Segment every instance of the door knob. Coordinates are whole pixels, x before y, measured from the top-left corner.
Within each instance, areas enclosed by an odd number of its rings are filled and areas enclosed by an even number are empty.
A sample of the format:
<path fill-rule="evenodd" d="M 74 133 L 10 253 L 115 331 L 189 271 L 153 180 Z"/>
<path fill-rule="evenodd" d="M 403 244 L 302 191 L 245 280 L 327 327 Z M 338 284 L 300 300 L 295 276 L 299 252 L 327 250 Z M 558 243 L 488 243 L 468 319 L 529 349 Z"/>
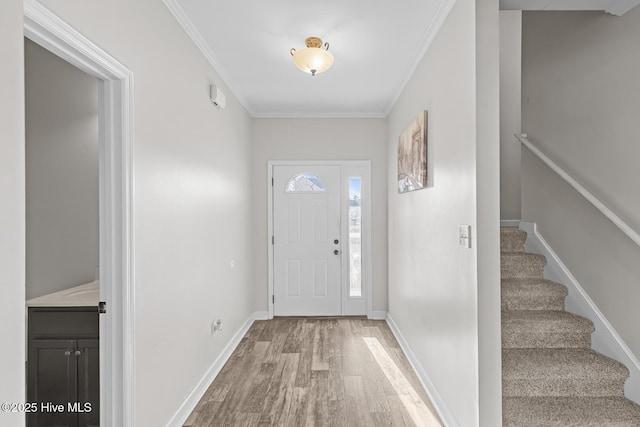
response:
<path fill-rule="evenodd" d="M 339 255 L 340 251 L 337 249 L 332 252 L 336 255 Z"/>

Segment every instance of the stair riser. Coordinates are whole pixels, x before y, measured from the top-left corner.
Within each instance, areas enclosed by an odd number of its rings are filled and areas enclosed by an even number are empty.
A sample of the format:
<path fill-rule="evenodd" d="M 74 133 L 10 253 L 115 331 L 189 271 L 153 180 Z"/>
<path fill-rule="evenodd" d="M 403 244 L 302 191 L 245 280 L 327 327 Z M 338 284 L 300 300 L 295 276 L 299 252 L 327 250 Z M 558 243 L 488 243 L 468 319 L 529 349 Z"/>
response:
<path fill-rule="evenodd" d="M 503 427 L 636 427 L 640 425 L 640 407 L 627 399 L 618 397 L 511 397 L 503 399 Z"/>
<path fill-rule="evenodd" d="M 501 266 L 501 279 L 542 279 L 544 270 L 544 261 L 537 259 L 527 260 L 530 262 L 522 262 L 521 258 L 502 257 Z"/>
<path fill-rule="evenodd" d="M 510 228 L 502 228 L 500 234 L 501 252 L 523 252 L 527 234 L 521 230 Z"/>
<path fill-rule="evenodd" d="M 636 421 L 630 420 L 616 421 L 618 420 L 611 421 L 604 419 L 595 419 L 592 421 L 583 421 L 581 420 L 579 424 L 574 423 L 568 424 L 564 421 L 549 421 L 545 419 L 539 420 L 528 420 L 525 427 L 638 427 Z M 502 427 L 523 427 L 522 421 L 519 420 L 515 421 L 505 418 L 503 421 Z"/>
<path fill-rule="evenodd" d="M 591 348 L 591 333 L 529 333 L 521 333 L 513 332 L 511 333 L 503 327 L 502 342 L 502 348 Z"/>
<path fill-rule="evenodd" d="M 503 379 L 503 397 L 534 397 L 551 396 L 555 397 L 564 396 L 582 396 L 587 397 L 610 396 L 624 396 L 624 379 L 604 379 L 596 380 L 589 378 L 563 379 L 564 378 L 554 379 L 544 378 L 546 379 Z"/>
<path fill-rule="evenodd" d="M 537 311 L 541 310 L 560 311 L 564 310 L 565 295 L 555 296 L 518 295 L 507 295 L 503 294 L 502 299 L 502 310 L 530 310 Z"/>
<path fill-rule="evenodd" d="M 525 238 L 506 238 L 502 237 L 500 246 L 501 248 L 501 252 L 524 252 L 524 248 Z"/>
<path fill-rule="evenodd" d="M 634 424 L 627 423 L 623 424 L 614 421 L 610 423 L 606 421 L 597 420 L 587 423 L 582 423 L 578 425 L 574 424 L 570 424 L 573 427 L 635 427 Z M 545 418 L 541 420 L 527 420 L 526 427 L 569 427 L 564 421 L 556 421 L 550 422 Z M 523 424 L 521 420 L 511 420 L 508 415 L 504 415 L 502 427 L 523 427 Z"/>

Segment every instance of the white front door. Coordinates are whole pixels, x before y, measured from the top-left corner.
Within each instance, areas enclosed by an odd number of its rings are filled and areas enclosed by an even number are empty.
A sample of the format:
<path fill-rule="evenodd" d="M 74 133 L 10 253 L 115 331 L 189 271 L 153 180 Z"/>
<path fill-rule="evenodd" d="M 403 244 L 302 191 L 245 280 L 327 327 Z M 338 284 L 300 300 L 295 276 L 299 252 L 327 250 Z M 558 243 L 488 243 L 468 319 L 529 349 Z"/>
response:
<path fill-rule="evenodd" d="M 274 270 L 274 315 L 279 316 L 321 316 L 342 314 L 341 251 L 341 167 L 337 165 L 304 165 L 296 166 L 273 166 Z"/>

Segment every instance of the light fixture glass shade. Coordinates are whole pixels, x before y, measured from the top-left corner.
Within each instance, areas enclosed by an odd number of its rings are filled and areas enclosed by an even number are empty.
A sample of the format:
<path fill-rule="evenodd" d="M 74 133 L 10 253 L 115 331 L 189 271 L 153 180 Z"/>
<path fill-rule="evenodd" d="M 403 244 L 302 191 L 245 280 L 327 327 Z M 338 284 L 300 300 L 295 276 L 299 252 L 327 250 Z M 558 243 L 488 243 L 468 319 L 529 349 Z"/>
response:
<path fill-rule="evenodd" d="M 293 60 L 295 64 L 300 70 L 313 75 L 321 73 L 329 69 L 333 65 L 334 57 L 331 53 L 324 49 L 320 48 L 305 48 L 297 51 L 293 54 Z"/>
<path fill-rule="evenodd" d="M 314 75 L 321 73 L 327 70 L 333 65 L 334 57 L 328 50 L 329 46 L 326 42 L 322 48 L 322 39 L 315 37 L 310 37 L 305 40 L 306 48 L 296 51 L 295 49 L 291 49 L 291 53 L 295 65 L 304 72 Z"/>

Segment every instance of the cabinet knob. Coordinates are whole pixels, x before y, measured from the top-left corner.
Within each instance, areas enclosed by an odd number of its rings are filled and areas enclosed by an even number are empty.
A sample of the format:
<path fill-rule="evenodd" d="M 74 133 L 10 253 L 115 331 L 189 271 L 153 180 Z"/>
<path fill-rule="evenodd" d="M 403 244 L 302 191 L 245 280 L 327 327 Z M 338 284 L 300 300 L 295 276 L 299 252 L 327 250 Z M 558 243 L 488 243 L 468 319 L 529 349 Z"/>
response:
<path fill-rule="evenodd" d="M 66 355 L 64 356 L 69 356 L 71 355 L 71 351 L 67 350 L 66 350 L 64 354 Z"/>
<path fill-rule="evenodd" d="M 80 356 L 82 353 L 82 351 L 78 350 L 75 351 L 75 356 Z"/>

